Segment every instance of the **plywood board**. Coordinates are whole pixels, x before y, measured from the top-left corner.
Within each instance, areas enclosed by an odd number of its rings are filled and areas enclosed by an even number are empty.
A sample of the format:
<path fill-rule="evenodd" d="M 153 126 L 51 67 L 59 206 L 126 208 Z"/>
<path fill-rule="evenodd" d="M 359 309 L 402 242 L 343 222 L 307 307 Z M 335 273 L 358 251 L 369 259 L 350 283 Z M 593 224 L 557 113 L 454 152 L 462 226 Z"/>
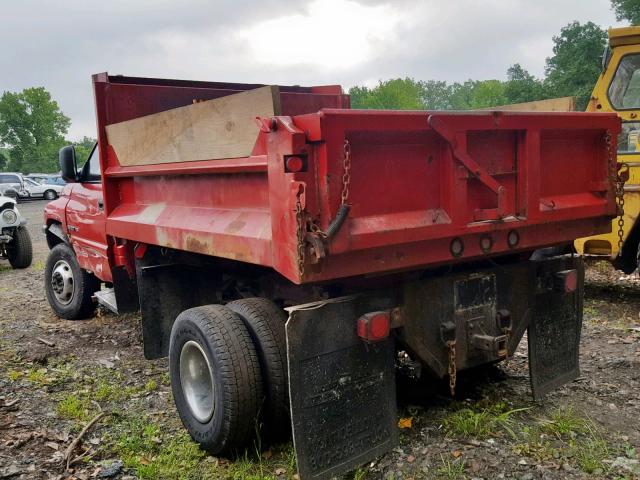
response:
<path fill-rule="evenodd" d="M 537 101 L 522 103 L 486 108 L 481 109 L 483 110 L 502 111 L 544 112 L 567 112 L 576 110 L 576 106 L 575 97 L 562 97 Z"/>
<path fill-rule="evenodd" d="M 280 98 L 278 86 L 267 86 L 185 106 L 111 125 L 106 127 L 108 141 L 115 151 L 121 166 L 129 166 L 161 164 L 166 163 L 244 157 L 250 155 L 256 141 L 259 129 L 255 121 L 256 116 L 269 117 L 280 114 Z"/>

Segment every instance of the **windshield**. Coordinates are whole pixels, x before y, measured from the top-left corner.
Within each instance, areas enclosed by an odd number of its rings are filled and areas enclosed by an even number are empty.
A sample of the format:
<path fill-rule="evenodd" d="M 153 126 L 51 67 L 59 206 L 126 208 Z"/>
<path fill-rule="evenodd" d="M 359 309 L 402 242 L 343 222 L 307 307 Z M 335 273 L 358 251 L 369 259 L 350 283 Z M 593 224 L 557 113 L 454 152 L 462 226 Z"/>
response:
<path fill-rule="evenodd" d="M 30 185 L 31 186 L 39 186 L 40 184 L 33 180 L 29 178 L 24 178 L 24 182 Z"/>
<path fill-rule="evenodd" d="M 640 54 L 632 54 L 623 56 L 610 85 L 608 93 L 610 101 L 613 107 L 620 110 L 627 109 L 640 108 Z"/>

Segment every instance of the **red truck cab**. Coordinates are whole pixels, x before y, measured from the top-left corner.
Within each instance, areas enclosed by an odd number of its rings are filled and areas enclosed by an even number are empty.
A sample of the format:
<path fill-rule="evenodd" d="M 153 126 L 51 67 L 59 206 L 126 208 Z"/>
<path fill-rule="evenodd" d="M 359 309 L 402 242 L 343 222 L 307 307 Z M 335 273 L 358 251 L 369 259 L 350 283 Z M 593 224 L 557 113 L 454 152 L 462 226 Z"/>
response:
<path fill-rule="evenodd" d="M 76 182 L 67 184 L 59 198 L 47 204 L 45 208 L 45 230 L 47 234 L 47 241 L 50 248 L 66 239 L 74 249 L 80 266 L 104 282 L 111 282 L 111 271 L 108 260 L 102 185 L 100 172 L 99 151 L 96 145 L 79 170 Z"/>
<path fill-rule="evenodd" d="M 58 316 L 75 320 L 92 314 L 94 294 L 119 312 L 141 310 L 144 354 L 149 359 L 168 356 L 173 395 L 180 418 L 193 439 L 214 454 L 228 454 L 247 446 L 255 432 L 256 419 L 271 439 L 292 428 L 300 478 L 329 479 L 370 460 L 398 444 L 394 361 L 402 350 L 434 376 L 447 379 L 454 395 L 457 371 L 507 359 L 528 331 L 531 388 L 535 398 L 579 376 L 578 353 L 582 315 L 584 269 L 581 257 L 539 255 L 541 248 L 569 245 L 574 239 L 608 231 L 615 213 L 615 142 L 621 123 L 615 114 L 563 113 L 375 111 L 352 110 L 340 87 L 284 87 L 123 77 L 100 74 L 93 77 L 99 142 L 85 165 L 78 170 L 72 146 L 60 152 L 62 174 L 69 183 L 60 198 L 46 207 L 45 223 L 50 252 L 45 271 L 47 298 Z"/>

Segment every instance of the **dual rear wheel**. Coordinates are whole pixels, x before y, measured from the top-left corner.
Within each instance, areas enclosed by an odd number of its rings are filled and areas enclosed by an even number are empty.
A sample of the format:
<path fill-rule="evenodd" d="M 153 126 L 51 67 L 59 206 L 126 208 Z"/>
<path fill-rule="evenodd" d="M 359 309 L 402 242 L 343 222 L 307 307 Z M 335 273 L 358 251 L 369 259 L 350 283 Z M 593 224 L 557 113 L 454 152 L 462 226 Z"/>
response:
<path fill-rule="evenodd" d="M 286 315 L 270 300 L 254 298 L 235 301 L 225 305 L 207 305 L 186 310 L 178 316 L 172 328 L 169 352 L 171 382 L 175 403 L 182 422 L 194 440 L 214 454 L 233 454 L 248 446 L 258 430 L 261 437 L 272 441 L 282 438 L 289 430 L 288 395 L 286 367 L 285 326 Z"/>

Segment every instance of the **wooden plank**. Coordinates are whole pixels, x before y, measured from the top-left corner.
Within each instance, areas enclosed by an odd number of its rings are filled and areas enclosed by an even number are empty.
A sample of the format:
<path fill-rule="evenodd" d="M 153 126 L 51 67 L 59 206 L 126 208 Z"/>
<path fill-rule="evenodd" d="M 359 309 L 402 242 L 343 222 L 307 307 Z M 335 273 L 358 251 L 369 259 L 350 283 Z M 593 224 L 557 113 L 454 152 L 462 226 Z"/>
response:
<path fill-rule="evenodd" d="M 480 110 L 503 111 L 543 112 L 568 112 L 576 110 L 576 106 L 575 97 L 570 96 L 529 102 L 485 108 Z"/>
<path fill-rule="evenodd" d="M 250 155 L 256 141 L 259 129 L 255 121 L 256 116 L 269 117 L 280 114 L 280 98 L 278 86 L 267 86 L 185 106 L 127 121 L 106 126 L 108 143 L 113 147 L 121 166 L 134 166 L 245 157 Z"/>

